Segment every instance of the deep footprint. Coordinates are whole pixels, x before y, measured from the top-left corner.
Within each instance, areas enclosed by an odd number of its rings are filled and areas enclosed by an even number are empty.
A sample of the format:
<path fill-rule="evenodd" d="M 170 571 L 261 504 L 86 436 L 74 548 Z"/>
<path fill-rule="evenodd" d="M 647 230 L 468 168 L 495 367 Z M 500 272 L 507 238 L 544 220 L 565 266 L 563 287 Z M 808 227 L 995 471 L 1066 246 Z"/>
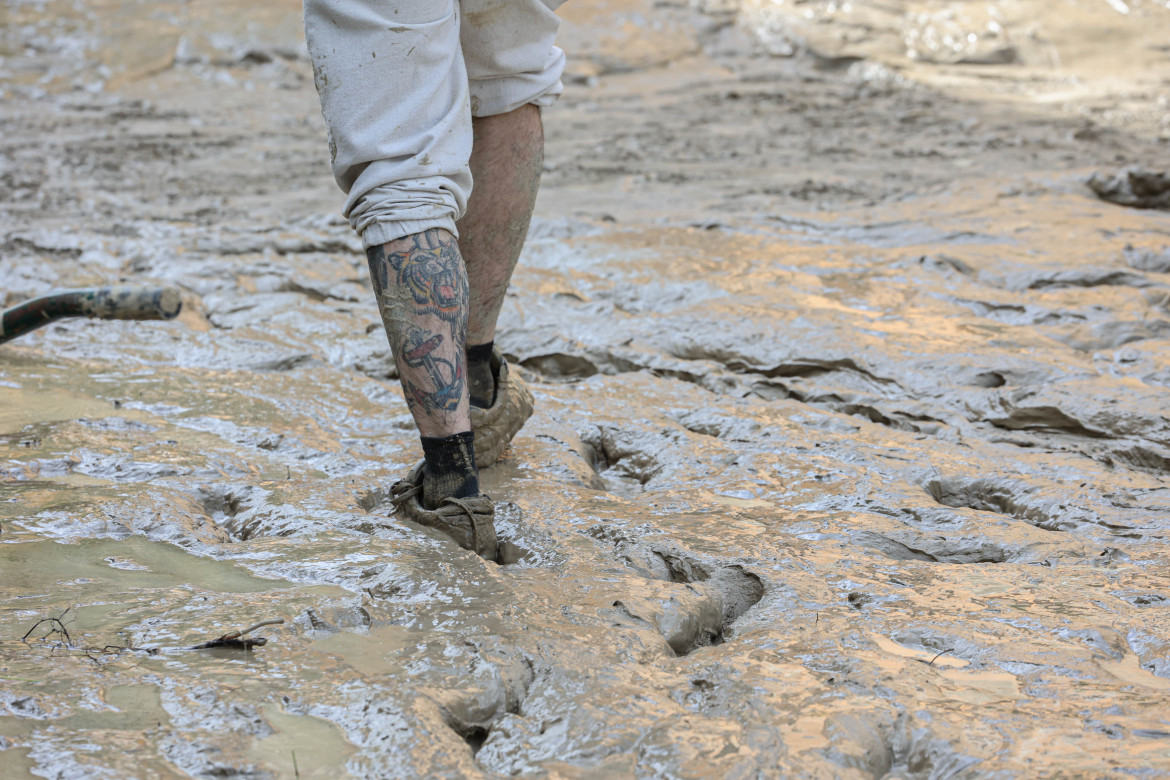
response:
<path fill-rule="evenodd" d="M 647 545 L 631 541 L 619 531 L 596 526 L 589 531 L 591 536 L 614 546 L 619 560 L 643 578 L 684 586 L 646 597 L 633 596 L 614 602 L 614 606 L 630 617 L 653 625 L 662 635 L 676 655 L 685 656 L 699 648 L 724 643 L 734 623 L 763 598 L 765 588 L 762 580 L 739 565 L 707 562 L 676 547 L 659 544 Z"/>

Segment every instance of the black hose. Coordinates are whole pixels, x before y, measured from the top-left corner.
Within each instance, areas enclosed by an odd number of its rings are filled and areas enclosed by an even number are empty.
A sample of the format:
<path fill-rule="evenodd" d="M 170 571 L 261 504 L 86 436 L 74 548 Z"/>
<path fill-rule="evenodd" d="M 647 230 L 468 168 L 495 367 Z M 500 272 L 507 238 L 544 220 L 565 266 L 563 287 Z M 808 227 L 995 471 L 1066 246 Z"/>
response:
<path fill-rule="evenodd" d="M 59 319 L 78 317 L 113 320 L 168 320 L 178 316 L 182 305 L 179 293 L 173 288 L 112 287 L 65 291 L 29 300 L 0 313 L 0 345 Z"/>

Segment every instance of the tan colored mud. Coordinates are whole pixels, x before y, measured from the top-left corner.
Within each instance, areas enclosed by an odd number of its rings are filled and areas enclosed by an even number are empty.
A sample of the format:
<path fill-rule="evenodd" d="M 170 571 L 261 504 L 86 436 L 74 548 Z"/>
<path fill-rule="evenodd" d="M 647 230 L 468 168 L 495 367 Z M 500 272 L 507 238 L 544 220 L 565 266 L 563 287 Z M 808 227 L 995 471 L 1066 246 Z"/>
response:
<path fill-rule="evenodd" d="M 340 218 L 295 3 L 151 2 L 18 2 L 0 8 L 0 307 L 55 288 L 129 281 L 178 285 L 187 309 L 175 323 L 67 321 L 0 348 L 0 773 L 7 777 L 360 776 L 962 777 L 1170 773 L 1170 402 L 1170 215 L 1099 202 L 1083 179 L 1131 164 L 1166 168 L 1169 10 L 1163 1 L 865 2 L 574 0 L 562 9 L 571 68 L 563 104 L 548 112 L 546 186 L 497 339 L 536 393 L 537 412 L 504 461 L 483 475 L 515 564 L 487 564 L 431 531 L 397 522 L 379 501 L 420 452 L 392 370 L 359 245 Z M 260 620 L 279 617 L 254 653 L 183 649 Z"/>

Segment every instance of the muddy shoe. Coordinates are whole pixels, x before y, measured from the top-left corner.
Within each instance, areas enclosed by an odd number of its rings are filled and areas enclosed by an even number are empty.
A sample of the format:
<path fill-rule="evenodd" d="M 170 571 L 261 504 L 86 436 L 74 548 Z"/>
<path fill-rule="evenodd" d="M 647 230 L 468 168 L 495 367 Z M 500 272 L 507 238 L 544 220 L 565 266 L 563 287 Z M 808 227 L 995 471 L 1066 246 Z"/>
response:
<path fill-rule="evenodd" d="M 498 553 L 496 532 L 494 525 L 494 504 L 488 496 L 482 494 L 462 499 L 446 497 L 435 511 L 426 509 L 422 502 L 423 462 L 419 462 L 405 480 L 395 483 L 391 489 L 391 503 L 408 519 L 418 524 L 436 529 L 448 535 L 462 547 L 473 552 L 490 561 L 495 561 Z"/>
<path fill-rule="evenodd" d="M 476 461 L 481 469 L 490 467 L 500 458 L 508 444 L 533 413 L 533 396 L 519 376 L 511 373 L 500 351 L 496 349 L 492 353 L 491 366 L 493 375 L 496 379 L 496 396 L 493 405 L 486 409 L 472 406 L 470 412 L 475 445 Z"/>

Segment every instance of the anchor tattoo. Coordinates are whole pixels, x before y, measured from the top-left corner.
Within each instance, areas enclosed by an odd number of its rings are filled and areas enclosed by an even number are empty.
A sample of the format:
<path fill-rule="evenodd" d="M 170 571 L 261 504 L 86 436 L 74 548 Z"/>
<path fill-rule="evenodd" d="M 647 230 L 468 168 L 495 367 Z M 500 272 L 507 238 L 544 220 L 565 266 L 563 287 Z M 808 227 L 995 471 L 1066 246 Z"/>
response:
<path fill-rule="evenodd" d="M 433 334 L 429 338 L 420 329 L 412 329 L 407 335 L 403 359 L 408 366 L 424 369 L 435 389 L 433 392 L 426 391 L 412 383 L 404 382 L 416 402 L 425 408 L 440 411 L 453 411 L 458 407 L 465 379 L 463 367 L 458 360 L 454 362 L 438 357 L 435 352 L 444 341 L 442 334 Z"/>

